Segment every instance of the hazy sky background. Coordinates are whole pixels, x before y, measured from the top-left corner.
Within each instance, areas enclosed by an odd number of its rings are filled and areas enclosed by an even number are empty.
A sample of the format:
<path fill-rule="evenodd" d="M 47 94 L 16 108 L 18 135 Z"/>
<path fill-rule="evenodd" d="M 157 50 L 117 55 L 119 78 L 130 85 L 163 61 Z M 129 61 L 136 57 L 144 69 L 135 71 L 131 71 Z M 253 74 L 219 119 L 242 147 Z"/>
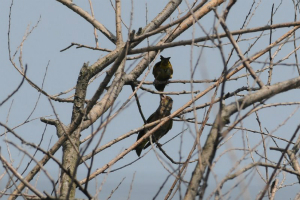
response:
<path fill-rule="evenodd" d="M 55 1 L 22 0 L 15 0 L 12 9 L 10 39 L 11 51 L 13 55 L 22 40 L 27 27 L 33 28 L 41 16 L 39 24 L 25 42 L 23 49 L 23 62 L 28 64 L 28 76 L 33 82 L 41 87 L 46 68 L 49 63 L 44 89 L 47 93 L 53 95 L 72 88 L 76 83 L 79 72 L 84 62 L 91 64 L 108 53 L 81 48 L 77 49 L 73 47 L 63 52 L 59 51 L 74 42 L 91 46 L 95 46 L 93 27 L 81 17 L 63 5 Z M 119 171 L 113 172 L 108 175 L 100 175 L 94 180 L 90 182 L 90 193 L 94 195 L 94 190 L 105 181 L 98 199 L 106 199 L 110 193 L 125 176 L 125 180 L 111 199 L 127 199 L 132 179 L 135 173 L 131 195 L 131 200 L 144 199 L 152 199 L 170 173 L 158 161 L 152 149 L 145 157 Z M 200 61 L 194 76 L 194 80 L 211 79 L 219 77 L 223 68 L 219 50 L 210 48 L 193 47 L 193 53 L 190 46 L 184 46 L 164 50 L 161 54 L 166 57 L 170 56 L 174 71 L 173 79 L 189 80 L 191 76 L 190 70 L 191 62 L 193 68 L 200 55 Z M 9 61 L 8 50 L 8 19 L 11 0 L 2 0 L 0 5 L 0 58 L 1 62 L 0 73 L 0 102 L 18 86 L 22 78 Z M 24 122 L 35 106 L 39 93 L 26 82 L 19 91 L 7 102 L 0 109 L 0 122 L 7 122 L 9 127 L 14 127 Z M 136 104 L 133 100 L 129 107 L 113 120 L 106 130 L 101 145 L 133 129 L 140 127 L 143 123 L 137 108 Z M 42 146 L 45 150 L 52 146 L 57 140 L 55 127 L 43 123 L 37 119 L 15 130 L 19 135 L 29 141 L 38 144 L 43 136 Z M 136 30 L 146 25 L 146 4 L 149 23 L 166 4 L 167 0 L 152 1 L 146 0 L 135 0 L 133 6 L 133 15 L 132 28 Z M 193 124 L 189 124 L 190 130 L 165 145 L 164 149 L 176 161 L 185 159 L 192 146 L 196 128 Z M 296 107 L 280 107 L 264 110 L 259 112 L 263 124 L 269 131 L 273 130 L 294 111 Z M 93 0 L 95 17 L 113 33 L 115 33 L 115 15 L 109 0 Z M 267 25 L 270 18 L 272 3 L 276 9 L 280 4 L 280 0 L 255 1 L 254 8 L 260 3 L 247 28 Z M 136 141 L 136 134 L 96 155 L 92 171 L 101 167 Z M 229 14 L 227 21 L 230 30 L 236 30 L 240 29 L 253 1 L 249 0 L 239 0 Z M 211 175 L 207 195 L 215 188 L 214 173 L 218 176 L 217 181 L 221 180 L 240 157 L 243 152 L 235 152 L 221 159 Z M 294 21 L 294 9 L 292 0 L 284 0 L 274 16 L 273 24 Z M 139 90 L 140 100 L 146 119 L 155 111 L 159 104 L 159 95 L 147 93 Z M 263 184 L 259 177 L 251 175 L 229 182 L 223 187 L 230 188 L 239 180 L 247 178 L 249 186 L 247 195 L 252 199 L 257 195 Z M 53 115 L 53 110 L 47 98 L 42 95 L 35 110 L 30 119 Z M 272 84 L 298 75 L 295 67 L 281 66 L 275 68 Z M 66 125 L 70 123 L 72 108 L 72 104 L 52 101 L 61 121 Z M 294 118 L 275 133 L 289 139 L 297 125 L 300 116 L 298 111 Z M 11 155 L 16 167 L 22 162 L 19 173 L 27 166 L 28 156 L 21 161 L 24 155 L 10 145 Z M 296 90 L 272 98 L 268 102 L 276 102 L 299 101 L 299 95 Z M 163 143 L 189 126 L 180 122 L 174 122 L 173 129 L 159 142 Z M 242 133 L 237 133 L 231 141 L 220 148 L 219 153 L 234 146 L 242 148 Z M 130 20 L 131 0 L 122 1 L 122 18 L 128 27 Z M 266 36 L 259 40 L 248 55 L 249 57 L 269 44 L 269 31 L 265 31 Z M 295 186 L 280 189 L 276 197 L 288 197 L 293 198 L 300 188 Z M 177 110 L 192 97 L 188 95 L 173 96 L 173 111 Z M 125 86 L 116 102 L 115 107 L 119 108 L 132 92 L 130 86 Z M 191 91 L 191 84 L 173 84 L 167 86 L 165 91 Z M 137 158 L 136 152 L 131 152 L 111 168 L 115 169 L 131 162 Z M 214 16 L 210 13 L 198 22 L 209 32 L 213 26 Z M 241 80 L 228 82 L 226 86 L 226 92 L 231 92 L 246 82 L 246 78 Z M 114 49 L 114 45 L 98 31 L 100 47 Z M 243 125 L 249 129 L 260 130 L 253 114 Z M 37 186 L 41 191 L 45 190 L 49 193 L 45 186 L 51 184 L 42 172 Z M 46 166 L 53 178 L 57 179 L 58 175 L 57 165 L 50 161 Z M 163 199 L 175 178 L 171 176 L 157 198 Z M 91 97 L 101 81 L 103 76 L 89 86 L 87 98 Z M 4 140 L 5 136 L 0 137 L 1 153 L 9 160 L 8 154 Z M 193 28 L 191 28 L 175 40 L 192 39 Z M 278 59 L 289 53 L 293 47 L 292 43 L 283 48 L 279 53 Z M 249 133 L 252 147 L 260 141 L 261 135 Z M 273 34 L 274 41 L 291 28 L 277 29 Z M 77 5 L 90 12 L 88 1 L 74 0 Z M 77 179 L 81 180 L 86 177 L 86 167 L 80 166 Z M 211 92 L 196 102 L 197 105 L 210 101 Z M 195 84 L 193 89 L 202 91 L 211 84 Z M 244 52 L 254 40 L 239 43 L 241 48 Z M 186 173 L 185 180 L 189 181 L 194 165 L 190 164 Z M 208 122 L 212 123 L 219 108 L 215 107 Z M 195 31 L 195 37 L 205 36 L 197 25 Z M 201 140 L 202 145 L 211 127 L 206 127 Z M 270 159 L 278 160 L 280 154 L 275 152 L 269 155 Z M 289 176 L 285 184 L 297 182 L 296 177 Z M 167 163 L 165 167 L 172 171 L 179 166 Z M 16 138 L 7 133 L 7 139 L 21 144 Z M 242 38 L 251 38 L 261 33 L 244 34 Z M 186 1 L 183 1 L 179 11 L 187 11 Z M 232 49 L 227 44 L 224 48 L 225 56 Z M 203 110 L 198 110 L 197 114 L 200 122 L 202 120 Z M 92 130 L 88 129 L 82 133 L 82 138 L 86 137 Z M 0 182 L 1 191 L 5 186 L 7 178 Z M 264 64 L 253 64 L 256 70 L 262 68 Z M 252 162 L 248 155 L 242 166 Z M 123 26 L 124 42 L 127 37 L 127 29 Z M 158 38 L 150 37 L 149 43 L 156 43 Z M 61 159 L 61 149 L 55 154 L 56 158 Z M 178 10 L 171 16 L 172 20 L 177 19 Z M 133 62 L 128 60 L 125 66 L 127 70 Z M 233 102 L 236 97 L 226 100 L 226 104 Z M 38 152 L 35 157 L 39 160 L 43 155 Z M 146 80 L 153 81 L 153 77 L 150 73 Z M 294 62 L 294 55 L 285 62 Z M 32 153 L 34 149 L 21 145 Z M 238 195 L 238 191 L 244 189 L 239 187 L 233 194 Z M 137 47 L 144 47 L 148 44 L 143 42 Z M 283 149 L 287 143 L 278 142 Z M 228 66 L 231 67 L 236 59 L 232 59 Z M 180 191 L 183 196 L 186 188 L 182 187 Z M 86 197 L 79 192 L 77 197 Z M 166 161 L 165 157 L 156 149 L 158 153 Z M 15 61 L 19 67 L 17 54 Z M 267 60 L 267 55 L 259 60 Z M 268 73 L 263 73 L 261 77 L 266 77 Z M 154 86 L 145 86 L 154 90 Z M 173 199 L 179 199 L 178 193 Z M 72 96 L 73 92 L 63 97 Z M 259 153 L 263 153 L 262 149 L 258 148 Z M 100 124 L 99 119 L 94 128 Z M 92 146 L 96 144 L 99 134 Z M 213 45 L 210 41 L 205 45 Z M 35 165 L 31 163 L 29 170 Z M 219 27 L 219 33 L 224 32 Z M 250 86 L 253 80 L 249 78 Z M 223 43 L 229 42 L 224 38 Z M 244 70 L 238 74 L 245 74 Z M 4 169 L 0 168 L 1 175 Z M 221 12 L 222 6 L 217 10 Z M 193 116 L 189 114 L 187 118 Z M 5 130 L 1 128 L 1 133 Z M 263 168 L 259 170 L 264 172 Z"/>

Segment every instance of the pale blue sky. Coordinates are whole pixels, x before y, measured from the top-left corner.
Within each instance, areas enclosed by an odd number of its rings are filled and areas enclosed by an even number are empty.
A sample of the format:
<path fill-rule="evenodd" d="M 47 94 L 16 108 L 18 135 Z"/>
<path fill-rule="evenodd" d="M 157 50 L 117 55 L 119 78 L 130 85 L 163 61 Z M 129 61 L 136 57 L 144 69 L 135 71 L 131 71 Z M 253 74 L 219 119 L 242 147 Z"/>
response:
<path fill-rule="evenodd" d="M 12 10 L 10 41 L 12 54 L 21 42 L 27 26 L 33 27 L 41 16 L 40 24 L 26 40 L 23 50 L 23 62 L 28 64 L 28 77 L 36 84 L 41 86 L 47 64 L 50 62 L 43 90 L 53 95 L 73 87 L 76 83 L 80 69 L 84 62 L 94 63 L 98 58 L 103 57 L 106 53 L 92 50 L 71 48 L 63 52 L 59 51 L 74 42 L 91 46 L 95 46 L 93 31 L 93 27 L 81 17 L 63 5 L 55 1 L 44 1 L 32 0 L 20 1 L 15 0 Z M 152 150 L 146 156 L 124 169 L 105 175 L 99 175 L 96 180 L 98 189 L 103 180 L 106 180 L 98 199 L 106 199 L 110 193 L 125 176 L 126 178 L 112 199 L 127 199 L 133 175 L 136 172 L 130 199 L 152 199 L 169 174 L 159 162 Z M 1 62 L 0 73 L 0 102 L 16 88 L 22 78 L 8 60 L 7 35 L 10 0 L 2 0 L 0 8 L 0 58 Z M 23 122 L 32 111 L 39 95 L 28 83 L 24 83 L 21 89 L 7 102 L 0 109 L 0 119 L 2 123 L 6 121 L 10 105 L 12 105 L 7 126 L 14 127 Z M 134 101 L 129 107 L 113 120 L 106 130 L 101 145 L 133 129 L 140 127 L 143 123 Z M 190 75 L 191 46 L 185 46 L 165 50 L 160 54 L 170 58 L 174 71 L 173 80 L 181 79 L 188 80 Z M 195 74 L 195 80 L 218 78 L 223 68 L 219 50 L 205 48 Z M 133 30 L 146 25 L 145 12 L 147 2 L 148 10 L 148 21 L 152 20 L 161 10 L 168 1 L 134 0 Z M 186 131 L 182 137 L 178 137 L 163 147 L 174 160 L 179 160 L 179 151 L 182 150 L 182 159 L 185 159 L 192 145 L 195 132 L 194 124 L 190 124 L 191 132 Z M 271 131 L 280 123 L 289 116 L 296 107 L 269 108 L 259 113 L 264 127 Z M 115 26 L 114 12 L 109 0 L 93 1 L 95 17 L 114 34 Z M 101 167 L 136 141 L 136 134 L 97 155 L 93 167 L 93 171 Z M 252 3 L 250 0 L 240 0 L 233 8 L 227 20 L 230 30 L 239 30 Z M 276 7 L 280 4 L 279 0 L 263 0 L 249 23 L 248 28 L 267 25 L 270 18 L 272 1 Z M 31 142 L 39 143 L 46 125 L 39 120 L 35 120 L 15 130 L 19 135 Z M 218 180 L 222 179 L 242 153 L 237 152 L 222 158 L 214 169 L 214 173 L 218 175 Z M 284 1 L 273 19 L 274 24 L 294 21 L 293 5 L 292 1 Z M 150 116 L 156 109 L 159 103 L 159 96 L 139 91 L 138 94 L 143 94 L 140 99 L 145 117 Z M 298 76 L 297 71 L 294 67 L 286 66 L 281 66 L 274 69 L 273 83 Z M 52 102 L 63 123 L 70 124 L 72 105 L 67 103 Z M 54 114 L 47 99 L 42 95 L 35 111 L 30 119 Z M 282 137 L 289 139 L 298 123 L 299 111 L 284 127 L 275 133 Z M 42 148 L 47 149 L 50 141 L 52 146 L 57 139 L 55 128 L 48 125 L 42 143 Z M 300 101 L 296 90 L 272 98 L 266 103 L 275 102 Z M 249 183 L 249 189 L 252 200 L 258 193 L 263 181 L 256 175 Z M 161 140 L 162 144 L 188 126 L 180 122 L 174 122 L 174 128 Z M 190 95 L 174 95 L 173 112 L 183 105 L 190 99 Z M 129 25 L 131 1 L 122 1 L 122 16 L 125 23 Z M 249 57 L 266 46 L 269 42 L 269 35 L 261 38 L 248 55 Z M 135 152 L 131 152 L 113 166 L 113 170 L 137 159 Z M 297 187 L 285 187 L 278 192 L 278 197 L 288 197 L 293 198 L 297 192 Z M 232 147 L 242 147 L 241 139 L 243 134 L 237 133 L 229 145 L 222 146 L 219 152 Z M 117 108 L 130 96 L 131 90 L 130 86 L 125 86 L 116 102 Z M 173 91 L 192 90 L 189 84 L 174 84 L 166 86 L 166 91 Z M 226 83 L 226 92 L 231 92 L 246 83 L 247 79 Z M 209 32 L 213 25 L 214 17 L 211 13 L 199 21 Z M 98 31 L 100 47 L 113 49 L 114 45 Z M 243 125 L 249 129 L 260 130 L 253 114 Z M 14 160 L 14 166 L 18 166 L 23 154 L 10 146 L 11 153 Z M 45 166 L 56 180 L 58 176 L 58 167 L 51 161 Z M 37 187 L 42 191 L 52 192 L 45 187 L 49 182 L 42 173 Z M 293 48 L 292 43 L 285 46 L 278 54 L 277 60 L 288 54 Z M 171 176 L 157 199 L 162 199 L 175 178 Z M 87 98 L 90 98 L 101 80 L 101 77 L 88 88 Z M 3 135 L 0 139 L 1 153 L 9 160 Z M 175 40 L 191 39 L 193 29 L 191 28 Z M 291 28 L 277 29 L 273 34 L 274 41 Z M 249 133 L 252 147 L 261 139 L 261 135 Z M 90 12 L 88 1 L 74 0 L 77 5 Z M 210 101 L 211 92 L 196 102 L 197 105 Z M 78 180 L 83 179 L 86 175 L 85 167 L 79 167 Z M 202 48 L 194 47 L 193 54 L 194 65 Z M 214 189 L 215 180 L 212 173 L 207 195 Z M 240 42 L 240 47 L 244 52 L 253 41 Z M 195 164 L 190 164 L 185 177 L 188 182 Z M 203 90 L 210 84 L 195 84 L 195 90 Z M 211 113 L 209 123 L 213 121 L 218 110 L 216 106 Z M 94 195 L 96 181 L 92 180 L 90 186 L 90 193 Z M 195 37 L 204 36 L 198 25 L 195 30 Z M 201 140 L 203 145 L 210 127 L 206 127 Z M 280 153 L 270 153 L 270 159 L 278 160 Z M 286 184 L 296 182 L 296 177 L 287 178 Z M 245 35 L 241 38 L 250 38 L 260 34 L 259 33 Z M 228 188 L 233 186 L 235 181 L 230 181 L 223 187 Z M 8 134 L 8 139 L 20 144 L 16 138 Z M 166 164 L 169 169 L 177 169 L 178 165 Z M 262 68 L 263 64 L 252 64 L 256 70 Z M 198 110 L 197 114 L 201 122 L 203 110 Z M 224 46 L 226 58 L 231 47 Z M 92 131 L 88 129 L 82 133 L 82 137 L 86 136 Z M 294 55 L 284 63 L 294 63 Z M 187 10 L 186 4 L 183 0 L 181 11 Z M 123 25 L 124 41 L 127 36 L 127 30 Z M 6 182 L 1 180 L 0 185 L 1 191 L 5 186 Z M 180 194 L 184 195 L 186 189 L 183 183 Z M 61 159 L 61 149 L 55 155 L 57 159 Z M 19 171 L 25 168 L 27 159 L 26 157 Z M 227 104 L 240 97 L 226 99 Z M 146 80 L 152 81 L 154 77 L 150 73 Z M 283 149 L 287 143 L 277 142 Z M 234 62 L 235 58 L 228 63 L 230 68 Z M 171 18 L 177 20 L 177 11 Z M 40 159 L 43 155 L 38 153 L 35 158 Z M 137 47 L 145 47 L 145 41 Z M 251 162 L 248 156 L 244 164 Z M 35 151 L 24 146 L 30 153 Z M 126 68 L 133 62 L 127 61 Z M 173 199 L 180 199 L 177 193 Z M 150 43 L 154 42 L 156 38 L 152 37 Z M 86 197 L 78 192 L 78 197 Z M 265 61 L 268 55 L 259 60 Z M 261 77 L 267 77 L 267 71 Z M 3 168 L 0 168 L 0 173 L 3 174 Z M 18 65 L 18 55 L 15 60 Z M 212 45 L 210 41 L 205 45 Z M 244 70 L 238 74 L 245 74 Z M 154 86 L 147 86 L 153 90 Z M 192 117 L 191 113 L 185 117 Z M 229 41 L 224 39 L 223 44 Z M 218 32 L 223 32 L 220 27 Z M 94 125 L 98 126 L 100 121 Z M 2 134 L 4 129 L 0 128 Z M 29 168 L 35 166 L 31 164 Z"/>

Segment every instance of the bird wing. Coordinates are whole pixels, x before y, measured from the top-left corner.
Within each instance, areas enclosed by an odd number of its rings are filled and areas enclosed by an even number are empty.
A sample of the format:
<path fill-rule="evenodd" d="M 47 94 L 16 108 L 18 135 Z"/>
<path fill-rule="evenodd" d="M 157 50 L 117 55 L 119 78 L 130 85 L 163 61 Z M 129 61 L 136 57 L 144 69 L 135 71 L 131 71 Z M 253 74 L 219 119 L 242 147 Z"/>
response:
<path fill-rule="evenodd" d="M 155 117 L 155 113 L 154 113 L 147 119 L 146 123 L 150 123 L 156 120 L 154 119 Z M 138 136 L 137 140 L 138 140 L 145 135 L 145 129 L 143 129 L 139 132 Z M 151 129 L 150 127 L 149 129 Z"/>
<path fill-rule="evenodd" d="M 160 135 L 160 137 L 158 139 L 158 140 L 164 136 L 164 135 L 168 133 L 169 130 L 171 130 L 173 124 L 173 120 L 171 118 L 170 121 L 166 122 L 169 123 L 167 129 L 166 128 L 165 133 L 164 131 L 162 135 Z"/>
<path fill-rule="evenodd" d="M 159 69 L 161 62 L 159 62 L 155 64 L 153 70 L 153 72 L 152 72 L 155 78 L 157 78 L 159 76 L 160 70 Z"/>
<path fill-rule="evenodd" d="M 161 132 L 161 133 L 158 137 L 156 141 L 155 136 L 156 134 L 157 136 L 157 131 L 163 131 L 162 128 L 163 127 L 159 128 L 155 133 L 153 133 L 154 138 L 153 136 L 152 139 L 153 137 L 152 141 L 153 143 L 157 143 L 159 140 L 161 138 L 168 133 L 168 131 L 172 128 L 173 122 L 173 121 L 171 118 L 170 121 L 166 122 L 170 124 L 166 125 L 168 126 L 164 131 L 165 132 Z M 151 139 L 146 140 L 148 141 L 146 145 L 145 144 L 144 149 L 148 148 L 151 145 L 150 140 Z"/>
<path fill-rule="evenodd" d="M 173 76 L 173 71 L 172 64 L 170 68 L 171 73 L 170 78 L 174 77 Z"/>

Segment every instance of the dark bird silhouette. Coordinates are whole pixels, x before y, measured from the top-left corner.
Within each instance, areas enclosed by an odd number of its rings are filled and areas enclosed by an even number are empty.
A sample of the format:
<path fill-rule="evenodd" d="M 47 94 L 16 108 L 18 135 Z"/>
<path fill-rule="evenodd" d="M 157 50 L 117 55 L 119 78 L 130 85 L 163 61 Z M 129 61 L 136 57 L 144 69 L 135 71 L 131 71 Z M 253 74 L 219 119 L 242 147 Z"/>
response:
<path fill-rule="evenodd" d="M 147 119 L 146 123 L 150 123 L 170 115 L 172 107 L 173 101 L 171 97 L 162 95 L 161 96 L 160 104 L 157 110 Z M 157 143 L 159 139 L 165 135 L 172 127 L 173 123 L 173 119 L 171 119 L 168 121 L 152 134 L 152 141 L 153 143 Z M 137 154 L 139 157 L 143 149 L 145 149 L 151 145 L 150 140 L 150 138 L 147 138 L 135 148 Z M 146 134 L 148 130 L 150 130 L 155 126 L 151 126 L 153 127 L 150 127 L 146 130 L 144 129 L 139 132 L 137 139 L 138 140 Z"/>
<path fill-rule="evenodd" d="M 166 57 L 160 56 L 161 60 L 161 61 L 156 63 L 153 69 L 153 74 L 155 78 L 154 83 L 155 88 L 159 91 L 164 91 L 164 89 L 167 84 L 166 82 L 170 79 L 172 78 L 173 73 L 173 69 L 171 64 L 169 60 L 170 60 L 170 57 L 164 58 Z"/>

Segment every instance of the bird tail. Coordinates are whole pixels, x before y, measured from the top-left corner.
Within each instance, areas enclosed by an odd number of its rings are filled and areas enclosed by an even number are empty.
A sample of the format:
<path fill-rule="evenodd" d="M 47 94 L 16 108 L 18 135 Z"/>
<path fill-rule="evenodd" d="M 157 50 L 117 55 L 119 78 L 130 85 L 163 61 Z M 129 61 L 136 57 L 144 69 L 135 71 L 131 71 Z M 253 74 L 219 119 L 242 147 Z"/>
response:
<path fill-rule="evenodd" d="M 135 148 L 136 153 L 140 158 L 140 155 L 143 149 L 143 146 L 140 145 Z"/>
<path fill-rule="evenodd" d="M 163 83 L 154 82 L 154 85 L 157 90 L 161 92 L 163 92 L 166 85 L 167 84 Z"/>

